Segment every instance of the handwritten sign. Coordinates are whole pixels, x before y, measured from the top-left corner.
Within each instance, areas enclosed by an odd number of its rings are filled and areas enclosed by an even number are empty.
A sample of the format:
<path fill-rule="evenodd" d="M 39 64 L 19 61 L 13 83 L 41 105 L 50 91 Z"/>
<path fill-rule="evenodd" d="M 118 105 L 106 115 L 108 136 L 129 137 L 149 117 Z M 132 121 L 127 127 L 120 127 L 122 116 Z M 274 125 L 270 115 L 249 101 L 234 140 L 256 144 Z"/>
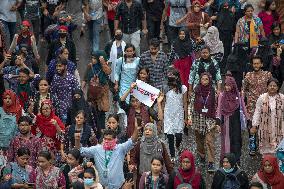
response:
<path fill-rule="evenodd" d="M 151 107 L 158 96 L 159 96 L 160 90 L 140 80 L 136 80 L 137 85 L 131 92 L 131 94 L 141 102 L 146 105 L 150 107 Z"/>

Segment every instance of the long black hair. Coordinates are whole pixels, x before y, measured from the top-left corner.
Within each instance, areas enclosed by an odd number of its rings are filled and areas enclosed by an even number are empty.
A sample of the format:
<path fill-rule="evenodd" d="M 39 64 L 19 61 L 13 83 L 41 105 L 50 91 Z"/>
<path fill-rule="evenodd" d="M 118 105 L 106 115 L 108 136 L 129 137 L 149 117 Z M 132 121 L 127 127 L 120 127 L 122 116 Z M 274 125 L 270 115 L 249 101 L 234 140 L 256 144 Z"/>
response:
<path fill-rule="evenodd" d="M 168 73 L 168 78 L 167 76 L 168 81 L 168 85 L 171 89 L 176 88 L 177 88 L 177 93 L 182 93 L 182 84 L 179 72 L 176 69 L 172 68 L 171 68 Z"/>
<path fill-rule="evenodd" d="M 265 5 L 264 10 L 267 11 L 268 11 L 270 7 L 273 2 L 276 3 L 275 0 L 266 0 L 265 3 Z M 277 14 L 276 10 L 271 10 L 272 14 L 272 15 L 275 21 L 278 21 L 279 17 L 278 12 Z"/>

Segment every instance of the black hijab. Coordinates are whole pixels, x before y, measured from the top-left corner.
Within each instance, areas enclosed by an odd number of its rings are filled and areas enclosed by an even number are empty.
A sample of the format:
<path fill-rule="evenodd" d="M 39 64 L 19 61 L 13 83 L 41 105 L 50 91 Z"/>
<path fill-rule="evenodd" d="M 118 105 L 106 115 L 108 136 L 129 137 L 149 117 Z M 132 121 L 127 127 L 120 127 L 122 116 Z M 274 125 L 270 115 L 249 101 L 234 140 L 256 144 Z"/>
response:
<path fill-rule="evenodd" d="M 193 47 L 192 40 L 191 41 L 190 36 L 188 30 L 185 28 L 183 27 L 179 29 L 179 34 L 182 31 L 186 32 L 185 33 L 185 39 L 181 40 L 178 35 L 177 39 L 174 41 L 173 45 L 175 52 L 179 57 L 180 58 L 184 58 L 191 55 L 192 51 L 193 51 Z"/>
<path fill-rule="evenodd" d="M 235 167 L 237 162 L 236 159 L 235 154 L 231 153 L 226 153 L 228 154 L 225 154 L 223 159 L 226 158 L 228 159 L 229 163 L 230 163 L 232 168 L 234 168 Z"/>
<path fill-rule="evenodd" d="M 217 15 L 217 21 L 216 25 L 219 31 L 220 30 L 233 31 L 236 24 L 235 18 L 231 11 L 230 12 L 230 8 L 224 8 L 226 2 L 224 2 L 221 6 L 219 13 Z"/>
<path fill-rule="evenodd" d="M 272 49 L 269 43 L 269 40 L 266 38 L 261 38 L 261 41 L 260 39 L 258 49 L 256 55 L 258 55 L 262 57 L 263 65 L 263 70 L 268 71 L 272 63 L 273 59 L 273 54 L 274 54 Z"/>

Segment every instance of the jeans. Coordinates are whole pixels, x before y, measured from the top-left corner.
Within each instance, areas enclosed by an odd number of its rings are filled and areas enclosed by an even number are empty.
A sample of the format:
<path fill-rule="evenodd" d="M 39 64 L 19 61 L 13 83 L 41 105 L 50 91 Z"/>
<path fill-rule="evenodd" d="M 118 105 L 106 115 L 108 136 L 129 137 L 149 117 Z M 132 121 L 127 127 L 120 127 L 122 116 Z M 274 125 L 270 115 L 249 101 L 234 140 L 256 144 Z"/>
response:
<path fill-rule="evenodd" d="M 131 34 L 127 34 L 123 33 L 123 41 L 127 42 L 125 43 L 130 43 L 134 45 L 135 48 L 136 56 L 140 56 L 140 35 L 141 31 L 139 30 Z"/>
<path fill-rule="evenodd" d="M 92 20 L 88 22 L 89 31 L 92 47 L 92 51 L 94 52 L 98 50 L 99 50 L 100 46 L 100 32 L 101 28 L 102 18 L 101 18 L 97 20 Z"/>
<path fill-rule="evenodd" d="M 14 37 L 16 30 L 16 22 L 7 22 L 3 20 L 0 20 L 0 22 L 4 23 L 3 24 L 4 30 L 5 36 L 6 34 L 7 39 L 9 39 L 8 41 L 6 40 L 5 39 L 6 45 L 7 46 L 9 47 Z"/>
<path fill-rule="evenodd" d="M 147 21 L 148 37 L 149 40 L 153 38 L 158 38 L 159 40 L 160 35 L 160 31 L 161 19 L 157 20 L 157 21 L 152 18 L 149 18 L 148 16 Z"/>

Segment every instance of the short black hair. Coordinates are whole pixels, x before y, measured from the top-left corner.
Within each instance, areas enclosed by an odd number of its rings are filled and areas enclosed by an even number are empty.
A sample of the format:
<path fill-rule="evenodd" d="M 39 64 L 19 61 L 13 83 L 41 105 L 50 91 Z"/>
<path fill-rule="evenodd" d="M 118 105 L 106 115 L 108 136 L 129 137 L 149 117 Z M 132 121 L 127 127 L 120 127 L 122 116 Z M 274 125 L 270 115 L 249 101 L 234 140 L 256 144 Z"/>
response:
<path fill-rule="evenodd" d="M 151 163 L 155 160 L 161 161 L 160 162 L 162 166 L 164 165 L 164 161 L 162 157 L 160 156 L 155 156 L 151 159 Z"/>
<path fill-rule="evenodd" d="M 38 157 L 43 157 L 49 161 L 52 160 L 52 156 L 50 152 L 48 150 L 44 150 L 39 152 Z"/>
<path fill-rule="evenodd" d="M 17 151 L 17 156 L 19 157 L 25 155 L 31 156 L 30 155 L 30 150 L 26 147 L 20 147 Z"/>
<path fill-rule="evenodd" d="M 246 4 L 244 8 L 244 12 L 246 12 L 248 8 L 252 8 L 254 11 L 254 8 L 252 4 Z"/>
<path fill-rule="evenodd" d="M 79 150 L 74 148 L 74 149 L 69 150 L 68 154 L 71 154 L 79 163 L 80 164 L 84 163 L 83 162 L 83 156 L 82 158 L 81 154 Z"/>
<path fill-rule="evenodd" d="M 103 132 L 103 136 L 110 135 L 112 135 L 113 138 L 116 138 L 116 132 L 114 130 L 110 129 L 105 129 Z"/>
<path fill-rule="evenodd" d="M 270 78 L 267 82 L 267 87 L 271 82 L 275 82 L 278 87 L 278 91 L 280 87 L 280 85 L 279 81 L 275 78 L 271 77 L 273 78 Z"/>
<path fill-rule="evenodd" d="M 251 189 L 253 187 L 258 187 L 259 189 L 263 189 L 263 187 L 261 183 L 259 182 L 252 182 L 249 187 L 249 189 Z"/>
<path fill-rule="evenodd" d="M 150 38 L 149 45 L 150 46 L 156 47 L 156 48 L 160 46 L 160 40 L 156 38 L 152 38 L 151 40 Z"/>
<path fill-rule="evenodd" d="M 32 119 L 28 116 L 21 116 L 18 121 L 18 125 L 19 124 L 22 122 L 27 122 L 30 126 L 32 123 Z"/>
<path fill-rule="evenodd" d="M 20 72 L 26 74 L 27 75 L 31 74 L 30 73 L 29 69 L 25 68 L 21 68 L 19 71 L 20 74 Z"/>
<path fill-rule="evenodd" d="M 92 175 L 93 175 L 95 181 L 96 179 L 96 173 L 94 168 L 93 167 L 89 167 L 85 169 L 84 172 L 84 173 L 88 173 Z"/>
<path fill-rule="evenodd" d="M 253 60 L 258 59 L 262 62 L 260 63 L 263 63 L 263 60 L 261 56 L 259 55 L 253 55 L 251 58 L 251 65 L 253 62 Z"/>

